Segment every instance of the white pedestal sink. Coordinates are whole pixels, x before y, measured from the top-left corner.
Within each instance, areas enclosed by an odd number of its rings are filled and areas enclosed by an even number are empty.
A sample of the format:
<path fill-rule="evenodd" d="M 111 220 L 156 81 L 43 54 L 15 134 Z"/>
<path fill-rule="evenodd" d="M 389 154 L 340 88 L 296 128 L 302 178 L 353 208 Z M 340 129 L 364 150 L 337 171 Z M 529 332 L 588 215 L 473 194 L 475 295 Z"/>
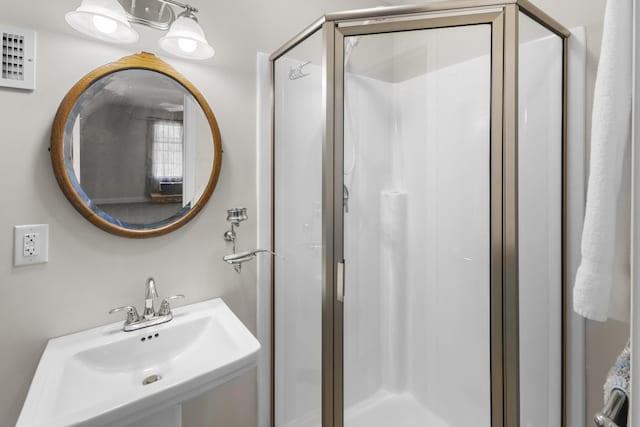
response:
<path fill-rule="evenodd" d="M 181 405 L 177 405 L 157 412 L 145 418 L 131 423 L 125 424 L 121 427 L 181 427 Z"/>
<path fill-rule="evenodd" d="M 173 309 L 174 319 L 167 323 L 133 332 L 123 332 L 121 322 L 50 340 L 41 358 L 16 427 L 64 427 L 69 426 L 100 427 L 180 427 L 181 403 L 212 389 L 245 372 L 256 365 L 259 343 L 220 298 Z"/>

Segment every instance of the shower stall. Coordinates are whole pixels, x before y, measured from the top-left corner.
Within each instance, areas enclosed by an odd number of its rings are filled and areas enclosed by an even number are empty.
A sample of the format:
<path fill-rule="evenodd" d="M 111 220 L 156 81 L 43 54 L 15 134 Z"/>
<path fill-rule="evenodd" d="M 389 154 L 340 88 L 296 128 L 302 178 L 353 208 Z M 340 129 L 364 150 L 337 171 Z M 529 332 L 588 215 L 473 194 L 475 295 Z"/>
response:
<path fill-rule="evenodd" d="M 272 261 L 272 425 L 276 427 L 373 427 L 564 426 L 565 350 L 564 345 L 565 225 L 567 45 L 569 31 L 528 1 L 462 0 L 335 13 L 323 17 L 271 55 L 272 78 L 271 239 L 275 256 Z"/>

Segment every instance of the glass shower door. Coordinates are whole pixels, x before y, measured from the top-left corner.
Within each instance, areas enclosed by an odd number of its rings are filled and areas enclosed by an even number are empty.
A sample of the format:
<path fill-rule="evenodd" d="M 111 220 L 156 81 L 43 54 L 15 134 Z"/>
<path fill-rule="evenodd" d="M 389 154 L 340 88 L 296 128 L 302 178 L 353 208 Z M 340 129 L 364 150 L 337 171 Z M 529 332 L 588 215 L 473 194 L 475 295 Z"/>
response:
<path fill-rule="evenodd" d="M 344 37 L 344 256 L 346 268 L 344 306 L 344 425 L 348 427 L 458 427 L 491 425 L 491 341 L 490 337 L 491 255 L 491 25 L 462 26 Z"/>
<path fill-rule="evenodd" d="M 274 274 L 275 284 L 273 289 L 275 358 L 274 371 L 274 425 L 278 427 L 321 427 L 322 391 L 322 251 L 321 226 L 323 118 L 322 109 L 322 34 L 317 32 L 274 62 L 274 101 L 275 113 L 274 134 L 276 142 L 274 146 L 274 248 L 278 256 L 274 258 Z"/>
<path fill-rule="evenodd" d="M 519 271 L 520 425 L 525 427 L 534 426 L 557 427 L 562 425 L 562 203 L 562 127 L 563 43 L 561 38 L 520 12 L 519 17 L 519 84 L 518 127 L 519 163 L 518 167 L 519 197 Z"/>

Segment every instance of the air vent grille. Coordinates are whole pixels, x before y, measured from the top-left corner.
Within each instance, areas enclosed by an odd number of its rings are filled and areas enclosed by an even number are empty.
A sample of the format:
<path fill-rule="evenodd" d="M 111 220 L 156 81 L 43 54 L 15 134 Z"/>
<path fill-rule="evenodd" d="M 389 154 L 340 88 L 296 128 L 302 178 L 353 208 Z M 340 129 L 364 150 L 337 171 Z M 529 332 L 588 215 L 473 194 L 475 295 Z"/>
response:
<path fill-rule="evenodd" d="M 7 26 L 0 24 L 0 34 L 2 37 L 2 59 L 0 71 L 0 87 L 6 87 L 31 90 L 35 90 L 35 47 L 36 35 L 33 30 Z"/>
<path fill-rule="evenodd" d="M 2 77 L 3 79 L 24 81 L 24 36 L 20 35 L 3 32 L 2 35 Z"/>

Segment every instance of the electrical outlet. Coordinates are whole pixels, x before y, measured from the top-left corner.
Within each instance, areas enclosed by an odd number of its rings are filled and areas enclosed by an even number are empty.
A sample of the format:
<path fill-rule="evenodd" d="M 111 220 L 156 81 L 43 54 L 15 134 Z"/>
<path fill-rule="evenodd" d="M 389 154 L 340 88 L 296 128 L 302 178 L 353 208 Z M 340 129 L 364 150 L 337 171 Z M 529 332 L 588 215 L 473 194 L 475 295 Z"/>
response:
<path fill-rule="evenodd" d="M 39 233 L 26 233 L 23 238 L 23 257 L 33 257 L 39 255 L 38 247 L 37 242 Z"/>
<path fill-rule="evenodd" d="M 48 262 L 48 224 L 39 224 L 37 225 L 22 225 L 14 227 L 14 266 L 29 265 Z"/>

